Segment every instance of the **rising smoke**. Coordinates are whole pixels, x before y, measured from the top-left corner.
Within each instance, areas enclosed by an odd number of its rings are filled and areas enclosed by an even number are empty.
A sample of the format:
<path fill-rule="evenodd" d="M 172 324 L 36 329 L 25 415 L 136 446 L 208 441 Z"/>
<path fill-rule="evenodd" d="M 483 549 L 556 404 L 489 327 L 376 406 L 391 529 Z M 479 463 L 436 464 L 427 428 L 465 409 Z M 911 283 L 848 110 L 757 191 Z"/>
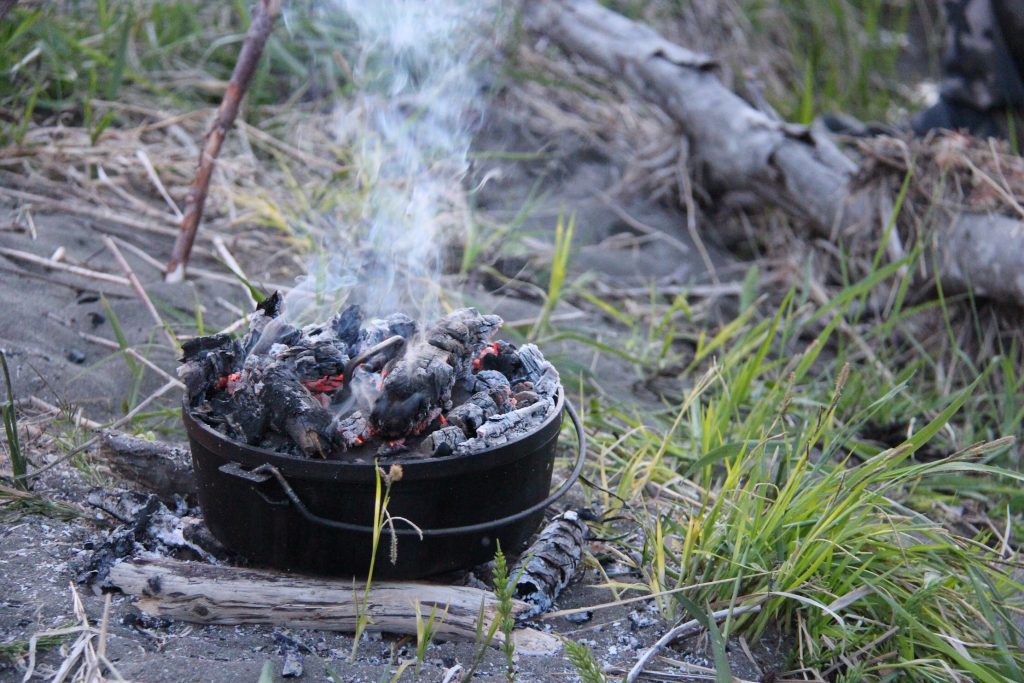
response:
<path fill-rule="evenodd" d="M 424 321 L 440 314 L 438 286 L 442 254 L 449 229 L 460 226 L 468 219 L 461 182 L 468 168 L 467 158 L 473 127 L 481 120 L 484 104 L 476 71 L 495 24 L 497 4 L 478 0 L 327 0 L 327 6 L 345 14 L 358 32 L 357 48 L 347 53 L 357 94 L 336 111 L 336 141 L 347 153 L 361 192 L 348 214 L 357 216 L 357 222 L 334 221 L 321 247 L 327 257 L 311 265 L 310 273 L 288 304 L 293 314 L 299 307 L 309 313 L 311 296 L 336 308 L 340 301 L 360 303 L 369 317 L 402 310 Z M 331 290 L 331 296 L 323 297 L 324 288 Z"/>

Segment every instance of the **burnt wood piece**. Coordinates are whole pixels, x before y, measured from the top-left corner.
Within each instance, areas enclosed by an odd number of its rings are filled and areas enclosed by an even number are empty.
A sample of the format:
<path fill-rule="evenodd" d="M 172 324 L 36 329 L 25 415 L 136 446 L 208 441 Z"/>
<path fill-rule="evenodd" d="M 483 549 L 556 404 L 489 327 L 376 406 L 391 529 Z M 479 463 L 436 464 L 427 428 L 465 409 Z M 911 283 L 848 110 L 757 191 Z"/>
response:
<path fill-rule="evenodd" d="M 406 314 L 400 313 L 394 313 L 382 319 L 373 319 L 360 331 L 358 337 L 357 352 L 360 353 L 394 336 L 399 336 L 407 340 L 412 339 L 418 330 L 416 322 Z"/>
<path fill-rule="evenodd" d="M 481 369 L 496 371 L 508 378 L 513 385 L 522 378 L 524 374 L 521 361 L 518 354 L 516 346 L 510 342 L 499 340 L 493 344 L 491 348 L 485 350 L 485 354 L 479 358 Z"/>
<path fill-rule="evenodd" d="M 138 607 L 146 613 L 195 623 L 231 625 L 253 623 L 344 632 L 353 632 L 360 615 L 369 616 L 368 631 L 415 635 L 422 616 L 430 613 L 433 605 L 437 607 L 436 632 L 441 639 L 477 640 L 477 620 L 482 608 L 485 632 L 497 616 L 498 600 L 491 592 L 467 586 L 451 586 L 414 582 L 374 582 L 365 601 L 359 593 L 352 590 L 352 580 L 333 580 L 267 571 L 156 558 L 133 558 L 118 563 L 110 569 L 110 584 L 128 594 L 139 598 Z M 525 655 L 552 655 L 561 648 L 560 640 L 556 636 L 527 628 L 513 630 L 516 652 Z M 514 599 L 513 614 L 521 613 L 530 607 Z M 491 644 L 497 648 L 504 640 L 499 629 Z"/>
<path fill-rule="evenodd" d="M 283 299 L 279 291 L 275 291 L 271 296 L 258 303 L 255 311 L 249 319 L 249 328 L 242 341 L 242 346 L 246 354 L 250 353 L 259 341 L 264 330 L 271 320 L 278 318 L 282 311 L 283 305 Z"/>
<path fill-rule="evenodd" d="M 245 381 L 259 403 L 266 412 L 268 427 L 277 432 L 289 436 L 304 454 L 325 457 L 333 442 L 331 426 L 333 417 L 316 398 L 300 382 L 292 367 L 274 358 L 261 356 L 248 359 L 256 362 L 247 363 Z"/>
<path fill-rule="evenodd" d="M 335 418 L 331 431 L 341 446 L 346 449 L 350 449 L 363 445 L 367 435 L 368 427 L 368 422 L 361 412 L 357 410 L 349 415 L 341 419 Z"/>
<path fill-rule="evenodd" d="M 588 536 L 588 528 L 575 511 L 569 510 L 555 517 L 542 531 L 522 555 L 510 574 L 517 578 L 515 596 L 533 606 L 519 617 L 527 618 L 541 614 L 550 609 L 560 593 L 572 580 L 582 564 L 583 546 Z"/>
<path fill-rule="evenodd" d="M 480 315 L 476 309 L 467 308 L 455 311 L 441 319 L 425 332 L 421 340 L 410 345 L 403 357 L 389 363 L 380 396 L 375 400 L 369 419 L 374 435 L 383 439 L 397 439 L 420 433 L 442 412 L 451 408 L 451 395 L 456 379 L 469 375 L 480 350 L 498 329 L 502 321 L 497 315 Z"/>
<path fill-rule="evenodd" d="M 533 344 L 527 344 L 519 349 L 518 355 L 524 374 L 523 379 L 530 382 L 533 386 L 532 391 L 542 396 L 550 398 L 554 397 L 560 385 L 560 379 L 553 365 L 545 359 L 537 346 Z"/>
<path fill-rule="evenodd" d="M 522 426 L 530 427 L 538 420 L 542 420 L 553 406 L 551 402 L 543 401 L 506 413 L 492 416 L 476 430 L 476 438 L 488 442 L 488 446 L 503 443 L 516 435 L 516 429 Z"/>
<path fill-rule="evenodd" d="M 434 457 L 445 457 L 453 454 L 460 443 L 466 441 L 466 436 L 462 428 L 455 426 L 447 426 L 432 432 L 424 441 L 421 450 L 422 454 Z"/>
<path fill-rule="evenodd" d="M 461 429 L 465 437 L 473 436 L 478 428 L 490 417 L 500 412 L 499 406 L 487 391 L 480 391 L 473 395 L 466 401 L 450 410 L 446 415 L 447 421 L 452 425 Z"/>
<path fill-rule="evenodd" d="M 189 402 L 194 405 L 198 401 L 223 378 L 239 370 L 246 355 L 240 344 L 224 333 L 211 336 L 194 338 L 185 342 L 182 346 L 183 354 L 177 374 L 185 385 Z"/>
<path fill-rule="evenodd" d="M 186 447 L 138 438 L 115 430 L 104 430 L 99 441 L 98 455 L 117 476 L 143 487 L 154 493 L 166 504 L 173 504 L 176 495 L 192 499 L 195 495 L 195 486 L 189 453 Z"/>

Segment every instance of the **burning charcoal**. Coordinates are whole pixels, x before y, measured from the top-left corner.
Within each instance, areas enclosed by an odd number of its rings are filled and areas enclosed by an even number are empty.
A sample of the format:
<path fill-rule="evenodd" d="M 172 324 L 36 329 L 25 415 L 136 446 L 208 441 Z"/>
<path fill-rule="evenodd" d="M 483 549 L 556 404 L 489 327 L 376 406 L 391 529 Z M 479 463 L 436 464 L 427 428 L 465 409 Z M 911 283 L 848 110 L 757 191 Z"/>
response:
<path fill-rule="evenodd" d="M 335 419 L 332 431 L 341 445 L 346 449 L 350 449 L 363 445 L 368 428 L 367 420 L 365 419 L 360 411 L 356 411 L 343 419 Z"/>
<path fill-rule="evenodd" d="M 530 391 L 522 391 L 515 394 L 514 398 L 516 403 L 516 406 L 520 408 L 530 406 L 540 400 L 540 396 L 536 392 Z"/>
<path fill-rule="evenodd" d="M 445 457 L 454 453 L 458 445 L 466 440 L 466 436 L 461 428 L 456 426 L 448 426 L 432 432 L 423 443 L 423 450 L 425 450 L 426 454 L 435 457 Z"/>
<path fill-rule="evenodd" d="M 509 575 L 520 576 L 516 584 L 516 597 L 533 604 L 532 608 L 522 614 L 519 618 L 529 618 L 549 610 L 557 597 L 574 577 L 581 563 L 584 541 L 587 537 L 588 530 L 575 511 L 569 510 L 554 518 L 541 532 L 536 539 L 522 555 L 519 561 Z"/>
<path fill-rule="evenodd" d="M 244 357 L 244 353 L 240 345 L 224 333 L 211 336 L 199 337 L 187 341 L 182 345 L 183 355 L 177 373 L 185 385 L 189 401 L 194 404 L 219 382 L 238 370 Z"/>
<path fill-rule="evenodd" d="M 492 370 L 483 370 L 474 375 L 475 381 L 474 388 L 476 392 L 486 391 L 496 405 L 499 413 L 505 412 L 511 408 L 512 391 L 508 380 L 502 373 Z"/>
<path fill-rule="evenodd" d="M 363 315 L 361 308 L 357 304 L 352 304 L 347 307 L 340 313 L 331 318 L 328 324 L 334 332 L 335 336 L 349 348 L 354 347 L 358 341 Z"/>
<path fill-rule="evenodd" d="M 545 359 L 539 349 L 533 344 L 526 344 L 519 350 L 518 355 L 527 378 L 533 383 L 535 392 L 544 397 L 553 397 L 557 392 L 560 382 L 558 374 L 552 364 Z"/>
<path fill-rule="evenodd" d="M 377 456 L 383 458 L 392 457 L 406 453 L 410 450 L 406 442 L 402 439 L 395 440 L 386 442 L 380 445 L 377 451 Z"/>
<path fill-rule="evenodd" d="M 466 436 L 474 435 L 479 427 L 491 416 L 498 413 L 499 409 L 497 404 L 487 391 L 480 391 L 472 396 L 465 402 L 455 407 L 447 413 L 446 418 L 449 423 L 460 428 Z"/>
<path fill-rule="evenodd" d="M 498 371 L 514 383 L 518 379 L 522 378 L 523 374 L 522 364 L 515 345 L 509 342 L 498 340 L 490 350 L 485 350 L 485 354 L 479 357 L 481 369 Z"/>
<path fill-rule="evenodd" d="M 480 349 L 498 329 L 502 319 L 492 315 L 480 315 L 475 309 L 467 308 L 458 310 L 441 319 L 423 335 L 425 340 L 410 345 L 402 358 L 388 364 L 381 394 L 376 400 L 370 414 L 370 423 L 374 434 L 381 438 L 392 439 L 420 433 L 443 411 L 451 408 L 451 393 L 457 377 L 469 374 L 473 361 Z"/>

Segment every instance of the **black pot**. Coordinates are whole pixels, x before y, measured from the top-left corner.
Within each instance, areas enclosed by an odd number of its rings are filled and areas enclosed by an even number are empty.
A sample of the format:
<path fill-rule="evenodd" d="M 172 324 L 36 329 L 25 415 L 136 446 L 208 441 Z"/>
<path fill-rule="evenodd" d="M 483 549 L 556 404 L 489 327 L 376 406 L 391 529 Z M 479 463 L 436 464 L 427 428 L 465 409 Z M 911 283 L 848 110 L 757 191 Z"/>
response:
<path fill-rule="evenodd" d="M 566 492 L 579 476 L 585 457 L 585 441 L 579 419 L 560 391 L 555 412 L 532 432 L 518 440 L 471 455 L 403 461 L 403 477 L 392 485 L 389 514 L 412 521 L 420 531 L 396 520 L 397 562 L 391 563 L 391 532 L 386 526 L 381 535 L 373 572 L 375 578 L 412 579 L 476 565 L 493 558 L 498 541 L 506 552 L 518 551 L 541 523 L 545 508 Z M 238 443 L 192 417 L 186 407 L 183 417 L 190 441 L 199 500 L 208 527 L 224 545 L 260 565 L 327 575 L 366 576 L 370 566 L 376 482 L 374 465 L 296 457 Z M 549 496 L 556 446 L 565 407 L 578 435 L 578 458 L 570 478 Z"/>

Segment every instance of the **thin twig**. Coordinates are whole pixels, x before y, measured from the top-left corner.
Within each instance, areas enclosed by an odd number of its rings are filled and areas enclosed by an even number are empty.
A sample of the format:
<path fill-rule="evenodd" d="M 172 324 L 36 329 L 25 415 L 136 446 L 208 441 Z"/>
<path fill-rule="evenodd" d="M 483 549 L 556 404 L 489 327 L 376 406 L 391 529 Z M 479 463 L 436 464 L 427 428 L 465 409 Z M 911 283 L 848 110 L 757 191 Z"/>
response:
<path fill-rule="evenodd" d="M 202 215 L 214 166 L 227 133 L 232 126 L 267 39 L 280 12 L 281 0 L 260 0 L 254 12 L 250 26 L 228 85 L 214 121 L 206 136 L 194 181 L 187 196 L 185 215 L 181 222 L 171 257 L 166 269 L 166 280 L 172 282 L 182 281 L 187 264 Z"/>
<path fill-rule="evenodd" d="M 105 245 L 125 273 L 131 286 L 138 296 L 154 321 L 164 334 L 175 353 L 179 350 L 179 343 L 157 310 L 129 264 L 120 251 L 112 238 L 103 234 L 102 239 Z"/>
<path fill-rule="evenodd" d="M 116 341 L 79 331 L 78 335 L 85 340 L 112 350 L 122 351 L 148 367 L 159 375 L 168 382 L 175 382 L 180 388 L 184 388 L 184 384 L 175 378 L 166 371 L 141 354 L 133 348 L 122 348 Z"/>
<path fill-rule="evenodd" d="M 673 628 L 665 634 L 647 650 L 644 653 L 630 671 L 625 680 L 626 683 L 634 683 L 641 674 L 648 663 L 660 650 L 673 641 L 682 638 L 698 633 L 703 627 L 700 621 L 693 619 Z M 759 612 L 761 608 L 761 604 L 756 604 L 724 609 L 711 613 L 708 618 L 718 621 L 730 617 Z"/>
<path fill-rule="evenodd" d="M 144 149 L 137 149 L 136 156 L 142 164 L 148 177 L 176 217 L 179 221 L 183 218 L 183 214 L 168 192 L 158 175 L 156 171 Z"/>
<path fill-rule="evenodd" d="M 243 270 L 229 250 L 223 238 L 219 235 L 213 236 L 213 243 L 217 252 L 221 257 L 225 264 L 236 276 L 239 280 L 238 284 L 243 288 L 250 305 L 250 308 L 255 309 L 257 303 L 250 290 L 244 283 L 250 281 Z"/>
<path fill-rule="evenodd" d="M 126 278 L 65 263 L 56 261 L 27 252 L 8 248 L 0 247 L 0 254 L 10 258 L 42 266 L 48 269 L 61 271 L 87 278 L 103 281 L 128 287 L 131 283 Z"/>

